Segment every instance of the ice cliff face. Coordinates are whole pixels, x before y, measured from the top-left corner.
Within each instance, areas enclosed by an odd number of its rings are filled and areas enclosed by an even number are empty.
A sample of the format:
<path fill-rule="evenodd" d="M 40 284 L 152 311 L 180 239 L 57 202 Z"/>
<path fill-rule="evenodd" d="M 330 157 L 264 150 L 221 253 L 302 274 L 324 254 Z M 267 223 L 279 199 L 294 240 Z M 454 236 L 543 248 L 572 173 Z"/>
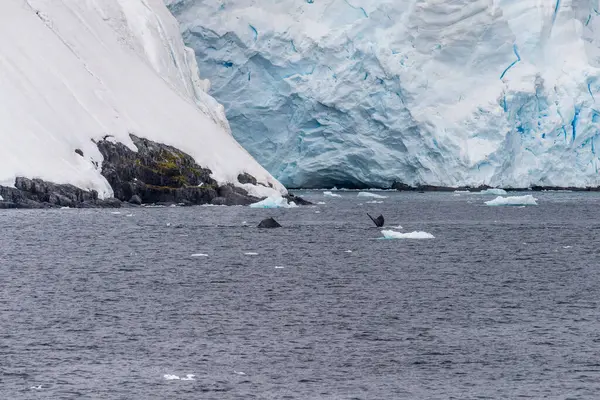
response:
<path fill-rule="evenodd" d="M 284 184 L 295 186 L 359 185 L 385 186 L 396 180 L 412 185 L 423 184 L 451 186 L 484 184 L 519 187 L 534 185 L 579 186 L 600 185 L 597 151 L 600 122 L 600 8 L 597 0 L 259 0 L 165 0 L 180 22 L 186 43 L 195 49 L 200 66 L 213 84 L 211 94 L 224 104 L 235 137 Z"/>
<path fill-rule="evenodd" d="M 160 0 L 3 0 L 0 6 L 0 185 L 13 185 L 16 177 L 38 178 L 57 183 L 69 183 L 81 188 L 97 190 L 102 197 L 112 196 L 112 188 L 100 173 L 103 158 L 92 139 L 97 141 L 108 135 L 135 150 L 130 134 L 173 146 L 189 154 L 203 167 L 209 168 L 218 182 L 233 182 L 259 197 L 286 190 L 250 156 L 232 137 L 222 107 L 206 93 L 209 83 L 199 78 L 193 51 L 185 48 L 175 20 Z M 274 189 L 237 182 L 237 176 L 245 171 L 266 185 L 272 184 Z"/>

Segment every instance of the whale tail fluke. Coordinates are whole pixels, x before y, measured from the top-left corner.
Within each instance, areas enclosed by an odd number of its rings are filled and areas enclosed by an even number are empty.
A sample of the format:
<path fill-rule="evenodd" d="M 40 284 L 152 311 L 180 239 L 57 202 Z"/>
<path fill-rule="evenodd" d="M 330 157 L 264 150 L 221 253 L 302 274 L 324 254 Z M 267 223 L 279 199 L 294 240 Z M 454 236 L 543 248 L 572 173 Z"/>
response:
<path fill-rule="evenodd" d="M 379 228 L 384 226 L 384 218 L 381 214 L 379 217 L 375 218 L 374 218 L 370 215 L 367 212 L 367 214 L 369 217 L 378 228 L 379 226 Z"/>

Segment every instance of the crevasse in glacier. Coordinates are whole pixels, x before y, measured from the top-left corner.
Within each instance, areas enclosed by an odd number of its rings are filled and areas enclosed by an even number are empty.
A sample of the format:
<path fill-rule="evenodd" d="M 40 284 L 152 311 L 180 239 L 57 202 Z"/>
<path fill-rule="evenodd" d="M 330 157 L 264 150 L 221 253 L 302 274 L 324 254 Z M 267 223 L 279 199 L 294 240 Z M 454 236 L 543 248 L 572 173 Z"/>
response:
<path fill-rule="evenodd" d="M 195 49 L 200 67 L 212 82 L 212 95 L 225 106 L 234 136 L 285 185 L 315 187 L 332 185 L 365 186 L 386 186 L 395 180 L 412 185 L 424 184 L 449 186 L 486 184 L 505 187 L 599 185 L 597 145 L 600 125 L 600 8 L 597 0 L 257 0 L 165 0 L 180 22 L 185 42 Z"/>

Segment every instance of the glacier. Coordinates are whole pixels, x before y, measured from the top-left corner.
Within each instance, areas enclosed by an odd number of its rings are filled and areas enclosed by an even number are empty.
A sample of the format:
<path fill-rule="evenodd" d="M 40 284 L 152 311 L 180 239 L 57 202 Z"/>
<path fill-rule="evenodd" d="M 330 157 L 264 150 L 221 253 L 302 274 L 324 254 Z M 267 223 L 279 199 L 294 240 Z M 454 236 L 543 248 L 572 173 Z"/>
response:
<path fill-rule="evenodd" d="M 548 186 L 600 186 L 597 148 L 600 123 L 600 8 L 598 0 L 260 0 L 164 0 L 180 23 L 185 43 L 195 50 L 200 68 L 213 85 L 209 93 L 224 105 L 235 138 L 287 187 L 388 187 L 395 181 L 408 185 L 513 187 Z"/>
<path fill-rule="evenodd" d="M 112 197 L 113 190 L 101 173 L 102 156 L 95 142 L 106 137 L 136 150 L 130 134 L 169 145 L 188 153 L 202 166 L 211 169 L 213 178 L 220 183 L 232 183 L 259 197 L 287 194 L 285 188 L 254 160 L 233 138 L 222 106 L 207 93 L 210 82 L 200 78 L 193 50 L 184 46 L 177 22 L 161 0 L 4 0 L 0 6 L 0 180 L 2 186 L 13 186 L 17 177 L 37 178 L 60 184 L 71 184 L 83 189 L 96 190 L 101 198 Z M 262 185 L 238 182 L 238 176 L 244 173 L 250 174 Z"/>

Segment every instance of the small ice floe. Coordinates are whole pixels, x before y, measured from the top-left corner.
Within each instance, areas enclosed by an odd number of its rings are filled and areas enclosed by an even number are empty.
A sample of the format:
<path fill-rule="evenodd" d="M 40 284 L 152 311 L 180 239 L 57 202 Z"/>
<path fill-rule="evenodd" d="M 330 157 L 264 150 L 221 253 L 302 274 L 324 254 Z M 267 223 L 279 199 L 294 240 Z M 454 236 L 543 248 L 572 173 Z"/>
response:
<path fill-rule="evenodd" d="M 4 199 L 0 194 L 0 201 L 4 201 Z"/>
<path fill-rule="evenodd" d="M 372 201 L 368 201 L 365 203 L 370 204 L 382 204 L 385 202 L 381 201 L 374 200 Z"/>
<path fill-rule="evenodd" d="M 192 254 L 191 257 L 208 257 L 208 254 L 200 253 L 194 253 L 196 254 Z"/>
<path fill-rule="evenodd" d="M 507 193 L 505 190 L 497 188 L 490 188 L 492 189 L 487 189 L 480 192 L 479 193 L 479 194 L 486 195 L 506 195 Z"/>
<path fill-rule="evenodd" d="M 323 192 L 323 195 L 327 197 L 341 197 L 341 195 L 332 193 L 331 191 L 327 191 Z"/>
<path fill-rule="evenodd" d="M 127 214 L 126 217 L 132 217 L 135 215 L 133 214 Z"/>
<path fill-rule="evenodd" d="M 283 197 L 271 196 L 261 201 L 254 203 L 249 206 L 252 208 L 261 208 L 265 209 L 280 208 L 294 208 L 299 207 L 293 202 L 288 202 L 288 200 Z"/>
<path fill-rule="evenodd" d="M 383 196 L 375 193 L 365 192 L 359 192 L 357 196 L 358 197 L 365 197 L 372 198 L 383 199 L 387 198 L 387 196 Z"/>
<path fill-rule="evenodd" d="M 523 206 L 538 205 L 536 199 L 531 195 L 527 195 L 523 196 L 517 196 L 505 197 L 497 196 L 495 200 L 486 201 L 485 204 L 489 206 Z"/>
<path fill-rule="evenodd" d="M 188 381 L 192 381 L 196 380 L 193 378 L 197 375 L 192 374 L 188 374 L 184 377 L 180 377 L 176 375 L 172 374 L 165 374 L 163 376 L 165 380 L 175 380 Z"/>
<path fill-rule="evenodd" d="M 320 211 L 315 211 L 316 214 L 320 214 L 322 212 Z"/>
<path fill-rule="evenodd" d="M 319 205 L 324 205 L 328 204 L 325 202 L 321 202 L 323 201 L 316 203 Z"/>
<path fill-rule="evenodd" d="M 282 266 L 275 266 L 275 269 L 284 269 L 284 267 Z"/>
<path fill-rule="evenodd" d="M 234 369 L 234 373 L 238 375 L 244 376 L 247 374 L 241 371 L 235 371 Z"/>
<path fill-rule="evenodd" d="M 42 385 L 37 385 L 39 386 L 33 386 L 29 388 L 32 390 L 40 390 L 44 389 L 42 387 Z"/>
<path fill-rule="evenodd" d="M 394 229 L 402 230 L 403 228 L 401 225 L 397 225 L 397 226 L 391 228 Z"/>
<path fill-rule="evenodd" d="M 243 226 L 247 226 L 248 225 L 247 221 L 243 221 L 242 224 Z"/>
<path fill-rule="evenodd" d="M 111 214 L 116 215 L 118 215 L 122 213 L 118 211 L 113 211 L 115 212 L 111 212 Z"/>
<path fill-rule="evenodd" d="M 352 250 L 346 250 L 345 253 L 352 253 Z"/>
<path fill-rule="evenodd" d="M 248 252 L 244 253 L 244 255 L 251 256 L 255 256 L 259 255 L 258 253 L 254 252 Z"/>
<path fill-rule="evenodd" d="M 568 249 L 572 248 L 572 246 L 563 246 L 564 249 Z"/>
<path fill-rule="evenodd" d="M 166 223 L 167 228 L 168 227 L 172 226 L 171 225 L 170 221 L 169 223 Z"/>
<path fill-rule="evenodd" d="M 66 206 L 62 206 L 64 207 L 59 208 L 64 210 L 67 209 L 71 209 L 71 207 Z"/>
<path fill-rule="evenodd" d="M 431 234 L 426 232 L 418 231 L 411 232 L 407 233 L 403 233 L 390 230 L 383 230 L 382 233 L 385 239 L 434 239 L 435 237 Z"/>

